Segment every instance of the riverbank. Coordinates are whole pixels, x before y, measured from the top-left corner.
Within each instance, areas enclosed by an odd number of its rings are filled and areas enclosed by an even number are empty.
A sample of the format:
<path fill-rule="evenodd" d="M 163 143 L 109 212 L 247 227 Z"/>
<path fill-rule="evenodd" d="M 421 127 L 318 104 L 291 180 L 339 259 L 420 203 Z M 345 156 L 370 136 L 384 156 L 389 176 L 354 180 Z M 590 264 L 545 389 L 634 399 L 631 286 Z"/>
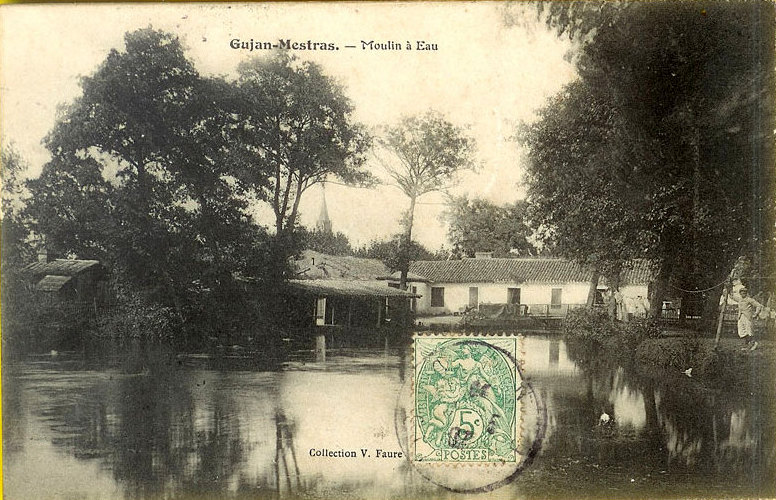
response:
<path fill-rule="evenodd" d="M 713 332 L 704 333 L 695 331 L 664 329 L 657 323 L 641 320 L 624 323 L 610 321 L 604 314 L 594 311 L 579 311 L 569 316 L 564 326 L 564 335 L 579 365 L 591 369 L 614 362 L 638 372 L 645 377 L 663 381 L 677 377 L 698 382 L 708 387 L 729 390 L 751 389 L 776 374 L 776 342 L 758 336 L 758 347 L 753 351 L 739 338 L 725 336 L 716 344 Z"/>
<path fill-rule="evenodd" d="M 750 351 L 740 338 L 723 338 L 717 347 L 713 338 L 668 337 L 645 340 L 639 344 L 634 353 L 634 361 L 637 369 L 645 375 L 654 376 L 662 376 L 666 374 L 682 374 L 707 385 L 729 388 L 747 387 L 762 380 L 771 380 L 776 370 L 776 343 L 769 340 L 759 340 L 757 350 Z"/>

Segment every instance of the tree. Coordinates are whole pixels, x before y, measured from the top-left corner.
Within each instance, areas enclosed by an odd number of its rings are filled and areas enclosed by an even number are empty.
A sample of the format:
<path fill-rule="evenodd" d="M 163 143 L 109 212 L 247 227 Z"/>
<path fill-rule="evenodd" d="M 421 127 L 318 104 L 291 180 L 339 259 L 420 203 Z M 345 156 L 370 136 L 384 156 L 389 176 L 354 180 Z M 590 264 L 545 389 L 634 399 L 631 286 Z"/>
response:
<path fill-rule="evenodd" d="M 30 261 L 34 253 L 31 243 L 30 232 L 21 212 L 26 194 L 22 177 L 22 173 L 26 170 L 26 163 L 13 144 L 4 143 L 0 149 L 0 171 L 2 179 L 0 222 L 0 238 L 2 251 L 0 251 L 0 301 L 2 305 L 2 339 L 5 352 L 12 352 L 14 345 L 24 341 L 25 333 L 25 326 L 32 318 L 30 307 L 31 294 L 22 275 L 22 267 Z"/>
<path fill-rule="evenodd" d="M 537 254 L 538 250 L 529 240 L 531 230 L 527 224 L 526 203 L 521 201 L 501 206 L 494 204 L 482 199 L 471 199 L 464 196 L 450 198 L 447 209 L 443 216 L 448 225 L 448 237 L 453 246 L 453 253 L 473 257 L 476 251 L 492 251 L 496 257 L 508 257 L 516 253 L 522 256 L 532 256 Z"/>
<path fill-rule="evenodd" d="M 361 125 L 352 121 L 352 106 L 342 87 L 324 73 L 319 65 L 309 62 L 301 62 L 284 52 L 278 52 L 267 58 L 256 58 L 240 64 L 238 83 L 248 106 L 242 116 L 241 140 L 247 145 L 252 156 L 251 161 L 257 175 L 257 181 L 253 186 L 261 198 L 269 202 L 274 214 L 276 235 L 281 240 L 294 230 L 302 195 L 312 186 L 333 177 L 349 184 L 369 184 L 373 178 L 363 167 L 370 139 Z M 269 176 L 269 182 L 264 182 L 265 175 Z"/>
<path fill-rule="evenodd" d="M 409 199 L 409 207 L 402 220 L 403 232 L 403 249 L 401 253 L 404 259 L 400 266 L 401 275 L 400 288 L 405 289 L 409 263 L 408 256 L 412 240 L 415 206 L 418 198 L 427 193 L 444 189 L 461 170 L 476 168 L 473 158 L 475 145 L 473 139 L 466 135 L 465 130 L 449 122 L 441 115 L 432 110 L 422 115 L 402 118 L 398 124 L 386 128 L 378 143 L 383 154 L 378 153 L 381 162 L 389 176 Z"/>
<path fill-rule="evenodd" d="M 570 85 L 540 112 L 540 120 L 524 130 L 521 138 L 528 149 L 527 179 L 530 223 L 544 243 L 552 246 L 557 253 L 592 268 L 590 304 L 601 275 L 605 276 L 613 290 L 619 289 L 619 276 L 623 266 L 631 259 L 641 255 L 643 201 L 638 196 L 642 187 L 638 174 L 649 160 L 647 152 L 637 147 L 623 148 L 632 134 L 614 105 L 599 96 L 581 80 Z"/>
<path fill-rule="evenodd" d="M 59 303 L 42 296 L 35 288 L 24 268 L 35 258 L 36 235 L 31 231 L 29 221 L 25 215 L 25 205 L 31 200 L 23 176 L 28 167 L 25 161 L 12 144 L 3 144 L 0 154 L 0 167 L 2 171 L 2 212 L 0 216 L 2 227 L 2 250 L 0 254 L 0 262 L 2 317 L 2 339 L 4 352 L 11 356 L 21 352 L 44 349 L 71 349 L 75 347 L 73 339 L 78 337 L 77 333 L 86 327 L 88 320 Z M 46 328 L 55 323 L 57 328 Z"/>
<path fill-rule="evenodd" d="M 244 179 L 248 148 L 236 137 L 244 104 L 240 90 L 226 81 L 201 77 L 186 56 L 176 36 L 148 28 L 126 34 L 124 50 L 112 50 L 94 74 L 81 80 L 82 95 L 67 107 L 44 142 L 53 156 L 39 177 L 28 184 L 33 194 L 27 210 L 37 232 L 45 235 L 57 252 L 102 260 L 115 274 L 117 279 L 144 293 L 150 301 L 175 310 L 181 323 L 198 314 L 212 318 L 216 329 L 219 317 L 232 317 L 228 309 L 236 305 L 234 275 L 252 276 L 275 282 L 287 266 L 286 261 L 272 262 L 266 230 L 252 222 L 247 212 L 248 204 Z M 267 182 L 258 169 L 252 169 L 251 187 Z"/>
<path fill-rule="evenodd" d="M 304 228 L 299 228 L 300 235 L 304 243 L 304 247 L 311 250 L 332 255 L 338 255 L 342 256 L 353 255 L 354 251 L 346 235 L 341 232 L 334 232 L 322 230 L 308 230 Z"/>
<path fill-rule="evenodd" d="M 26 163 L 13 144 L 5 142 L 0 149 L 0 178 L 2 178 L 2 188 L 0 192 L 0 220 L 3 245 L 0 255 L 2 266 L 2 277 L 7 277 L 6 273 L 19 268 L 32 256 L 29 228 L 23 218 L 22 211 L 29 194 L 26 189 L 22 175 L 27 168 Z"/>
<path fill-rule="evenodd" d="M 673 4 L 629 2 L 604 4 L 573 3 L 553 6 L 547 18 L 550 25 L 581 40 L 581 52 L 576 61 L 581 80 L 564 90 L 565 94 L 582 91 L 588 95 L 587 101 L 617 117 L 614 121 L 602 123 L 601 132 L 614 139 L 607 150 L 616 164 L 618 160 L 633 174 L 624 178 L 631 194 L 623 198 L 602 193 L 602 201 L 623 200 L 631 236 L 620 248 L 624 256 L 646 256 L 658 264 L 657 278 L 651 292 L 652 315 L 657 315 L 667 286 L 698 291 L 711 287 L 704 316 L 709 320 L 718 302 L 720 287 L 740 252 L 752 252 L 761 263 L 773 233 L 773 204 L 767 202 L 774 185 L 773 169 L 760 167 L 773 161 L 774 8 L 773 4 L 698 2 Z M 555 147 L 569 153 L 580 147 L 592 147 L 599 137 L 587 141 L 583 116 L 569 123 L 567 140 L 555 140 Z M 576 174 L 578 164 L 559 165 L 553 174 L 563 179 Z M 595 200 L 595 184 L 582 186 L 588 201 Z M 555 208 L 546 205 L 537 212 L 545 215 Z M 579 106 L 578 114 L 591 112 L 591 106 Z M 569 138 L 577 137 L 581 142 L 568 142 Z"/>
<path fill-rule="evenodd" d="M 432 252 L 418 242 L 414 241 L 408 246 L 403 244 L 404 234 L 397 234 L 385 240 L 374 240 L 354 252 L 355 256 L 365 258 L 377 259 L 381 261 L 393 272 L 401 269 L 405 263 L 420 260 L 444 260 L 448 255 L 442 250 L 436 252 Z"/>

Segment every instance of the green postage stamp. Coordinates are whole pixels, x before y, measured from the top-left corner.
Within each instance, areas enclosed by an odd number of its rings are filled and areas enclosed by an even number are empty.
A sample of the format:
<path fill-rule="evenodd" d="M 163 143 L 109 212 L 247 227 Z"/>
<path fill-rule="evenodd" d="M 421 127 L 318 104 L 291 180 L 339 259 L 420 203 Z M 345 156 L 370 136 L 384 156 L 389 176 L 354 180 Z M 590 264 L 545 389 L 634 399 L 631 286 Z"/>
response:
<path fill-rule="evenodd" d="M 413 456 L 414 462 L 446 462 L 515 463 L 518 459 L 517 455 L 520 421 L 519 402 L 522 383 L 517 367 L 519 338 L 511 336 L 449 336 L 421 335 L 414 338 L 414 400 L 415 430 Z"/>

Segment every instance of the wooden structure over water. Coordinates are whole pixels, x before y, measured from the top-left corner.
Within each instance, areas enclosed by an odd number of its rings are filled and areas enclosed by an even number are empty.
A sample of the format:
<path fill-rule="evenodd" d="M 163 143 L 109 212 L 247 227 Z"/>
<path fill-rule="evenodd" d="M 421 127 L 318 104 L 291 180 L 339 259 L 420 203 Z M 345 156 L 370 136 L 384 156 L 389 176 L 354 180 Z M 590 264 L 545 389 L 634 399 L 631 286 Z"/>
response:
<path fill-rule="evenodd" d="M 353 346 L 387 344 L 391 336 L 411 326 L 409 311 L 412 299 L 418 298 L 418 295 L 389 286 L 389 282 L 382 278 L 390 274 L 383 263 L 375 259 L 333 256 L 307 250 L 296 263 L 298 278 L 291 280 L 282 292 L 285 296 L 290 326 L 296 331 L 313 336 L 317 361 L 325 361 L 327 345 L 337 341 Z"/>

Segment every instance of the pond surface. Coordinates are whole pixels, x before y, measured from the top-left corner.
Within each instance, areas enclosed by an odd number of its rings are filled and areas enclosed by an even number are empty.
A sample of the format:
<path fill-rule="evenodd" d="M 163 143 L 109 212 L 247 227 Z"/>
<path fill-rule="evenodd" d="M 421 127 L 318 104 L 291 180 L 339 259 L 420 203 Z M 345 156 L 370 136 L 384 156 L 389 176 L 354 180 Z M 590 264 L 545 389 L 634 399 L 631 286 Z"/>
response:
<path fill-rule="evenodd" d="M 280 371 L 231 371 L 194 368 L 173 363 L 131 375 L 112 369 L 87 369 L 83 361 L 62 356 L 34 359 L 3 365 L 3 470 L 5 499 L 259 498 L 280 496 L 322 498 L 471 498 L 447 492 L 418 476 L 403 458 L 378 458 L 376 450 L 401 451 L 394 427 L 395 399 L 401 388 L 399 356 L 364 350 L 332 355 L 326 365 L 293 361 Z M 540 456 L 510 484 L 481 496 L 491 498 L 690 496 L 773 496 L 776 459 L 772 413 L 773 391 L 769 382 L 752 390 L 709 390 L 681 374 L 668 374 L 655 381 L 616 366 L 596 366 L 575 362 L 564 342 L 550 337 L 525 337 L 525 374 L 547 407 L 547 430 Z M 316 454 L 363 449 L 367 450 L 367 458 L 321 457 Z M 526 419 L 526 433 L 534 432 L 530 419 Z"/>

